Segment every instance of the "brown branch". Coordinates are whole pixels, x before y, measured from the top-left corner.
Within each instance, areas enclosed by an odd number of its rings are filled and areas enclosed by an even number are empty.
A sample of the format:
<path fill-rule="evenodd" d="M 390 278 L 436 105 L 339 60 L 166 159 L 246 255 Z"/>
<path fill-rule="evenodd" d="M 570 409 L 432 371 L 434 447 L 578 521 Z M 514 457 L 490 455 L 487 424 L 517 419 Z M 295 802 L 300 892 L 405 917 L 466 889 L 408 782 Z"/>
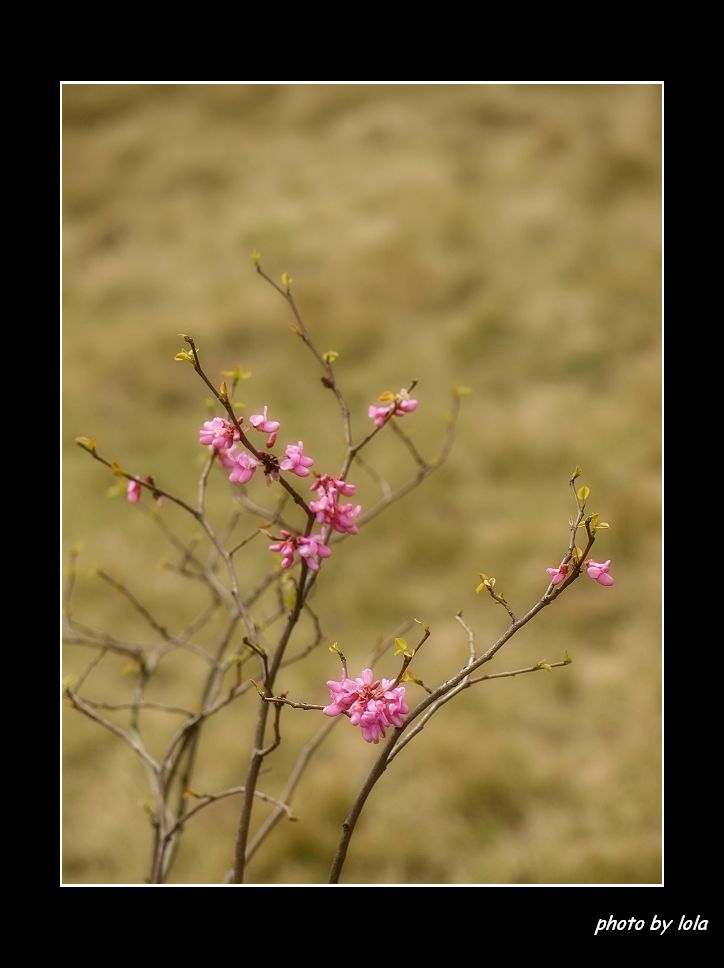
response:
<path fill-rule="evenodd" d="M 135 475 L 133 475 L 121 470 L 117 465 L 114 467 L 113 463 L 100 455 L 94 447 L 92 448 L 83 443 L 79 443 L 82 449 L 89 453 L 92 457 L 113 471 L 116 476 L 122 477 L 129 481 L 133 481 L 149 491 L 155 496 L 164 497 L 181 507 L 198 520 L 199 518 L 199 512 L 186 502 L 158 486 L 155 482 L 151 483 Z"/>
<path fill-rule="evenodd" d="M 133 735 L 116 724 L 97 713 L 69 687 L 65 691 L 65 695 L 76 709 L 123 740 L 150 768 L 155 775 L 160 775 L 161 769 L 159 764 L 145 749 L 139 738 Z"/>
<path fill-rule="evenodd" d="M 337 401 L 342 417 L 346 449 L 348 453 L 352 446 L 351 421 L 350 412 L 343 395 L 337 384 L 331 361 L 327 359 L 318 351 L 311 338 L 290 289 L 285 289 L 280 286 L 263 271 L 259 263 L 256 264 L 257 273 L 283 297 L 289 306 L 294 316 L 297 327 L 297 333 L 324 370 L 323 385 L 332 391 Z"/>
<path fill-rule="evenodd" d="M 406 431 L 402 430 L 397 422 L 391 423 L 391 429 L 409 451 L 414 461 L 421 469 L 426 470 L 428 465 L 420 453 L 412 440 Z"/>
<path fill-rule="evenodd" d="M 296 709 L 307 710 L 323 710 L 325 707 L 321 705 L 311 704 L 300 702 L 290 700 L 283 696 L 275 697 L 262 696 L 263 700 L 268 703 L 276 704 L 277 706 L 286 705 Z"/>
<path fill-rule="evenodd" d="M 216 794 L 203 794 L 185 791 L 185 796 L 203 800 L 182 817 L 178 819 L 165 836 L 167 841 L 171 839 L 189 820 L 205 807 L 214 802 L 238 794 L 245 793 L 245 787 L 237 786 L 220 792 Z M 296 819 L 291 810 L 285 803 L 260 791 L 255 791 L 254 796 L 261 800 L 275 805 L 292 820 Z"/>
<path fill-rule="evenodd" d="M 84 696 L 84 702 L 93 708 L 114 711 L 141 709 L 148 709 L 162 712 L 185 715 L 192 718 L 195 714 L 192 711 L 184 707 L 164 704 L 146 700 L 138 702 L 120 703 L 109 703 L 90 699 Z M 77 681 L 74 685 L 77 690 L 78 686 Z"/>

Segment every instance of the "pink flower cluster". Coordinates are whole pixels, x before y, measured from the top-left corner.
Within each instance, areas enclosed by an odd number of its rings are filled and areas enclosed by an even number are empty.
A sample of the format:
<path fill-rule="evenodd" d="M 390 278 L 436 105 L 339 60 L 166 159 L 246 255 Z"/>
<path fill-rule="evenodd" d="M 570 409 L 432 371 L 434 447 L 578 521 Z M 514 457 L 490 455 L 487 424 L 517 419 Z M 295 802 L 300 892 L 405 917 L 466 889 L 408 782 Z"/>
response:
<path fill-rule="evenodd" d="M 370 405 L 368 409 L 368 417 L 373 420 L 376 427 L 381 427 L 385 422 L 390 412 L 394 416 L 400 416 L 413 411 L 418 407 L 418 401 L 409 397 L 406 389 L 402 388 L 399 394 L 395 395 L 392 401 L 381 406 Z"/>
<path fill-rule="evenodd" d="M 611 563 L 610 559 L 603 563 L 599 563 L 589 559 L 586 563 L 588 575 L 600 584 L 604 586 L 612 586 L 615 582 L 614 578 L 608 574 L 608 569 Z M 558 568 L 547 568 L 546 571 L 551 576 L 551 585 L 557 585 L 564 581 L 568 575 L 569 567 L 569 563 L 561 563 Z"/>
<path fill-rule="evenodd" d="M 312 486 L 312 490 L 318 491 L 317 500 L 310 502 L 309 507 L 316 515 L 316 520 L 327 525 L 337 532 L 353 534 L 359 533 L 354 521 L 361 511 L 361 506 L 350 503 L 342 504 L 339 500 L 340 495 L 345 496 L 350 496 L 354 494 L 356 489 L 355 485 L 329 475 L 321 475 Z"/>
<path fill-rule="evenodd" d="M 226 419 L 220 417 L 216 417 L 211 420 L 205 421 L 199 432 L 199 443 L 203 445 L 210 446 L 215 448 L 224 449 L 232 447 L 234 440 L 239 440 L 240 436 L 239 431 Z"/>
<path fill-rule="evenodd" d="M 326 683 L 330 689 L 332 702 L 323 709 L 325 715 L 332 717 L 342 714 L 348 714 L 352 724 L 361 726 L 363 739 L 367 742 L 376 744 L 385 737 L 385 730 L 391 726 L 398 727 L 402 726 L 409 709 L 405 701 L 405 688 L 401 686 L 393 686 L 393 681 L 385 679 L 373 680 L 372 669 L 364 669 L 357 679 L 348 679 L 344 669 L 342 681 L 331 680 Z"/>
<path fill-rule="evenodd" d="M 142 487 L 136 480 L 129 480 L 127 490 L 127 500 L 131 503 L 136 503 L 140 500 L 142 492 Z"/>
<path fill-rule="evenodd" d="M 322 538 L 318 535 L 300 536 L 292 535 L 289 531 L 282 529 L 282 540 L 270 545 L 268 550 L 282 554 L 282 568 L 287 569 L 293 564 L 295 549 L 302 559 L 306 560 L 308 567 L 313 571 L 319 571 L 319 558 L 326 558 L 331 556 L 332 552 L 323 542 Z"/>
<path fill-rule="evenodd" d="M 340 478 L 325 474 L 318 477 L 311 487 L 317 497 L 309 503 L 309 508 L 322 528 L 319 535 L 295 535 L 284 529 L 279 539 L 269 546 L 270 550 L 282 554 L 282 568 L 290 568 L 297 553 L 313 571 L 319 570 L 321 558 L 329 557 L 332 553 L 325 541 L 330 529 L 339 533 L 355 535 L 359 530 L 355 520 L 361 512 L 361 505 L 343 500 L 355 494 L 356 486 Z M 285 457 L 280 460 L 274 454 L 267 455 L 250 445 L 245 436 L 227 418 L 215 417 L 204 422 L 199 432 L 199 443 L 216 451 L 220 465 L 229 471 L 229 479 L 232 483 L 247 484 L 253 477 L 257 469 L 262 465 L 267 484 L 279 479 L 280 471 L 289 472 L 301 478 L 309 477 L 315 460 L 305 454 L 303 441 L 288 445 L 285 450 Z M 369 415 L 380 428 L 388 415 L 400 416 L 416 409 L 418 402 L 410 397 L 404 387 L 399 394 L 383 394 L 384 406 L 369 408 Z M 248 423 L 253 429 L 267 435 L 266 448 L 274 448 L 281 423 L 269 417 L 267 404 L 262 412 L 249 416 Z M 140 487 L 131 482 L 128 491 L 128 500 L 135 503 L 140 497 Z M 240 451 L 239 443 L 242 439 L 246 448 Z"/>

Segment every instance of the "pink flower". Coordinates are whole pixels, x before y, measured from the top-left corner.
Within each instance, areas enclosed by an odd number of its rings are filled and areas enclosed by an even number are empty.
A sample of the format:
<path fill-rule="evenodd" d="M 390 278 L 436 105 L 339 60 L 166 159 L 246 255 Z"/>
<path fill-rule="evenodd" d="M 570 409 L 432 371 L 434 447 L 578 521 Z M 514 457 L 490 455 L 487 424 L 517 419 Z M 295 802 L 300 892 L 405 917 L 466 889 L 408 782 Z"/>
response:
<path fill-rule="evenodd" d="M 331 717 L 344 713 L 348 714 L 352 724 L 360 726 L 364 741 L 376 744 L 385 737 L 386 728 L 390 726 L 401 727 L 409 710 L 405 700 L 405 688 L 401 686 L 393 686 L 393 681 L 385 679 L 373 680 L 372 670 L 368 669 L 363 670 L 361 676 L 353 680 L 346 677 L 344 668 L 342 681 L 328 681 L 332 702 L 323 709 L 324 714 Z"/>
<path fill-rule="evenodd" d="M 199 443 L 217 448 L 227 448 L 232 446 L 234 440 L 239 440 L 240 436 L 238 431 L 230 422 L 223 418 L 216 417 L 211 420 L 205 421 L 199 432 Z"/>
<path fill-rule="evenodd" d="M 282 540 L 269 546 L 269 551 L 282 553 L 282 568 L 289 568 L 293 563 L 295 551 L 306 561 L 310 570 L 318 571 L 320 567 L 319 559 L 331 556 L 332 552 L 324 543 L 320 535 L 300 536 L 293 536 L 288 530 L 281 530 Z"/>
<path fill-rule="evenodd" d="M 285 451 L 287 458 L 279 464 L 281 470 L 291 471 L 296 475 L 302 477 L 307 477 L 311 474 L 308 468 L 312 466 L 314 462 L 312 458 L 305 456 L 303 452 L 303 442 L 299 441 L 297 445 L 288 445 Z"/>
<path fill-rule="evenodd" d="M 368 409 L 368 417 L 374 421 L 376 427 L 382 427 L 391 411 L 393 416 L 400 416 L 413 411 L 417 408 L 418 404 L 417 400 L 410 398 L 406 389 L 402 388 L 399 393 L 395 395 L 394 400 L 382 406 L 370 405 Z"/>
<path fill-rule="evenodd" d="M 374 421 L 376 427 L 381 427 L 384 423 L 387 416 L 393 408 L 393 403 L 386 406 L 380 406 L 370 405 L 368 409 L 368 417 Z"/>
<path fill-rule="evenodd" d="M 219 460 L 222 466 L 228 469 L 233 469 L 236 465 L 236 453 L 237 445 L 235 444 L 228 448 L 222 447 L 217 450 Z"/>
<path fill-rule="evenodd" d="M 280 427 L 280 422 L 269 419 L 267 415 L 268 406 L 264 406 L 263 414 L 254 414 L 249 417 L 249 423 L 258 431 L 269 434 L 266 446 L 269 448 L 273 447 L 276 440 L 277 433 Z"/>
<path fill-rule="evenodd" d="M 356 486 L 328 475 L 322 475 L 312 486 L 312 490 L 318 491 L 318 500 L 310 502 L 309 507 L 315 514 L 318 522 L 326 524 L 336 531 L 343 533 L 356 534 L 359 530 L 354 521 L 361 511 L 361 505 L 354 506 L 350 503 L 339 504 L 339 494 L 347 496 L 354 494 Z"/>
<path fill-rule="evenodd" d="M 344 496 L 352 496 L 356 490 L 356 485 L 326 474 L 320 476 L 312 486 L 311 490 L 320 490 L 328 494 L 341 494 Z"/>
<path fill-rule="evenodd" d="M 608 570 L 611 563 L 610 559 L 601 564 L 589 559 L 586 563 L 588 575 L 600 584 L 604 586 L 612 586 L 615 582 L 614 578 L 608 574 Z"/>
<path fill-rule="evenodd" d="M 298 552 L 300 556 L 306 559 L 308 567 L 313 571 L 318 571 L 320 566 L 318 559 L 330 557 L 333 552 L 324 543 L 321 537 L 317 535 L 311 535 L 307 537 L 301 537 L 297 539 L 298 548 Z"/>
<path fill-rule="evenodd" d="M 233 457 L 233 469 L 228 479 L 232 482 L 244 484 L 251 480 L 256 469 L 260 462 L 246 452 L 243 452 Z"/>
<path fill-rule="evenodd" d="M 142 487 L 136 480 L 129 480 L 127 490 L 127 500 L 131 503 L 136 503 L 140 500 L 142 492 Z"/>
<path fill-rule="evenodd" d="M 269 546 L 269 550 L 273 552 L 278 552 L 282 554 L 282 568 L 289 568 L 293 562 L 296 543 L 296 539 L 289 531 L 282 529 L 283 540 Z"/>
<path fill-rule="evenodd" d="M 569 567 L 567 563 L 563 563 L 557 568 L 547 568 L 546 570 L 549 575 L 553 576 L 551 579 L 551 585 L 557 585 L 564 581 L 567 576 Z"/>

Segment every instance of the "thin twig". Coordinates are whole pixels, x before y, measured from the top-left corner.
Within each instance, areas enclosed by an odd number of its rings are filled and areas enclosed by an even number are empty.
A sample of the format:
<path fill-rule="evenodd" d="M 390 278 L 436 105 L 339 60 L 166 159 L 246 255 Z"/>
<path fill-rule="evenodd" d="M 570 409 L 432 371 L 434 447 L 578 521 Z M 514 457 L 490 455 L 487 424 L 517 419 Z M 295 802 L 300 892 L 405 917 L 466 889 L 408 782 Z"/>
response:
<path fill-rule="evenodd" d="M 185 796 L 203 800 L 177 821 L 166 834 L 166 841 L 170 840 L 176 832 L 180 830 L 189 820 L 205 807 L 212 803 L 230 796 L 245 793 L 245 786 L 237 786 L 220 792 L 216 794 L 202 794 L 189 791 L 185 791 Z M 260 791 L 255 791 L 254 796 L 263 801 L 276 805 L 291 820 L 296 819 L 288 805 L 273 797 Z"/>

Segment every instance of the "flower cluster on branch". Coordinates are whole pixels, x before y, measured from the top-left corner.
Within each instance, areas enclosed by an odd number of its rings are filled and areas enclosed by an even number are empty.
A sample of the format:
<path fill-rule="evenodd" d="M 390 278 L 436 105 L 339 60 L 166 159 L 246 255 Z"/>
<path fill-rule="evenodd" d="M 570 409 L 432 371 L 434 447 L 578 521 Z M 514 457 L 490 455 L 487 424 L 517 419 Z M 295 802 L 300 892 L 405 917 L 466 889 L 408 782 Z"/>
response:
<path fill-rule="evenodd" d="M 280 286 L 263 271 L 255 253 L 256 271 L 284 298 L 295 320 L 291 327 L 323 368 L 322 383 L 334 395 L 342 421 L 345 445 L 342 467 L 335 473 L 318 472 L 301 439 L 274 453 L 282 422 L 269 416 L 269 404 L 246 418 L 236 412 L 233 394 L 238 382 L 251 376 L 239 366 L 223 373 L 232 381 L 217 388 L 202 366 L 194 339 L 183 334 L 186 347 L 175 358 L 190 363 L 223 411 L 204 421 L 198 432 L 198 443 L 209 450 L 195 503 L 159 486 L 153 477 L 130 473 L 99 453 L 94 439 L 79 436 L 77 443 L 124 482 L 128 502 L 138 505 L 144 490 L 183 509 L 209 541 L 208 558 L 170 531 L 160 514 L 152 515 L 179 553 L 176 573 L 205 583 L 211 598 L 208 609 L 185 629 L 171 633 L 124 583 L 100 571 L 99 577 L 125 597 L 159 639 L 153 646 L 128 642 L 85 626 L 70 613 L 75 571 L 65 593 L 67 641 L 97 650 L 78 678 L 63 683 L 65 698 L 76 710 L 122 739 L 145 764 L 151 789 L 153 841 L 148 881 L 160 883 L 167 879 L 188 820 L 204 807 L 230 795 L 243 797 L 229 880 L 243 883 L 247 864 L 281 818 L 294 819 L 290 800 L 312 756 L 343 717 L 359 729 L 363 741 L 381 747 L 342 826 L 329 881 L 337 883 L 360 814 L 374 786 L 404 747 L 423 730 L 433 715 L 460 692 L 482 682 L 567 666 L 571 656 L 506 671 L 478 673 L 522 627 L 565 592 L 584 572 L 600 585 L 612 587 L 611 560 L 598 562 L 589 557 L 598 531 L 609 526 L 585 510 L 590 488 L 574 486 L 581 469 L 577 467 L 570 479 L 576 510 L 570 525 L 568 544 L 557 567 L 547 568 L 549 586 L 519 619 L 493 578 L 481 572 L 478 592 L 484 591 L 509 614 L 510 624 L 486 650 L 478 653 L 473 632 L 457 611 L 455 619 L 468 636 L 466 662 L 431 689 L 409 669 L 431 632 L 428 626 L 415 649 L 395 634 L 372 656 L 358 677 L 350 679 L 343 654 L 340 680 L 329 680 L 330 702 L 325 705 L 297 701 L 276 690 L 284 668 L 311 653 L 326 637 L 308 599 L 324 559 L 332 557 L 332 543 L 357 535 L 362 527 L 443 466 L 451 450 L 460 397 L 471 391 L 457 386 L 444 442 L 438 455 L 428 461 L 396 422 L 419 408 L 411 393 L 417 380 L 398 392 L 384 391 L 366 412 L 374 427 L 355 441 L 350 412 L 333 370 L 339 353 L 317 350 L 297 308 L 286 272 Z M 191 787 L 202 730 L 209 717 L 249 693 L 252 684 L 260 697 L 244 783 L 214 794 L 195 794 Z M 273 797 L 257 789 L 263 765 L 282 742 L 281 713 L 284 706 L 323 713 L 328 718 L 317 734 L 301 751 L 281 795 Z M 175 650 L 187 651 L 205 664 L 198 705 L 194 709 L 147 700 L 145 690 L 161 661 Z M 205 513 L 205 494 L 213 464 L 223 469 L 234 489 L 237 503 L 265 521 L 241 541 L 228 542 L 236 521 L 218 533 Z M 414 461 L 414 475 L 396 490 L 360 457 L 360 452 L 389 424 Z M 126 656 L 135 678 L 132 701 L 119 703 L 92 700 L 80 693 L 89 674 L 108 653 Z M 244 592 L 239 586 L 234 556 L 261 532 L 273 540 L 268 549 L 282 559 L 255 587 Z M 183 718 L 161 753 L 150 753 L 140 726 L 141 711 L 152 709 Z M 347 479 L 356 462 L 380 485 L 380 501 L 365 510 L 353 501 L 358 487 Z M 260 468 L 267 486 L 274 485 L 281 499 L 273 512 L 252 499 L 246 489 Z M 197 643 L 195 636 L 222 607 L 228 620 L 212 652 Z M 372 669 L 393 643 L 402 662 L 396 678 L 375 677 Z M 287 655 L 288 646 L 305 614 L 315 628 L 310 644 Z M 262 619 L 251 612 L 269 588 L 276 596 L 275 613 Z M 274 808 L 257 830 L 251 822 L 257 800 Z M 422 698 L 414 705 L 404 683 L 420 686 Z M 128 727 L 104 715 L 128 711 Z M 267 632 L 281 622 L 276 645 L 268 644 Z M 256 434 L 266 435 L 263 450 L 255 446 Z M 299 521 L 287 518 L 290 498 Z M 249 662 L 256 664 L 255 680 L 245 671 Z M 298 479 L 312 479 L 300 493 Z M 187 812 L 188 798 L 201 801 Z"/>

